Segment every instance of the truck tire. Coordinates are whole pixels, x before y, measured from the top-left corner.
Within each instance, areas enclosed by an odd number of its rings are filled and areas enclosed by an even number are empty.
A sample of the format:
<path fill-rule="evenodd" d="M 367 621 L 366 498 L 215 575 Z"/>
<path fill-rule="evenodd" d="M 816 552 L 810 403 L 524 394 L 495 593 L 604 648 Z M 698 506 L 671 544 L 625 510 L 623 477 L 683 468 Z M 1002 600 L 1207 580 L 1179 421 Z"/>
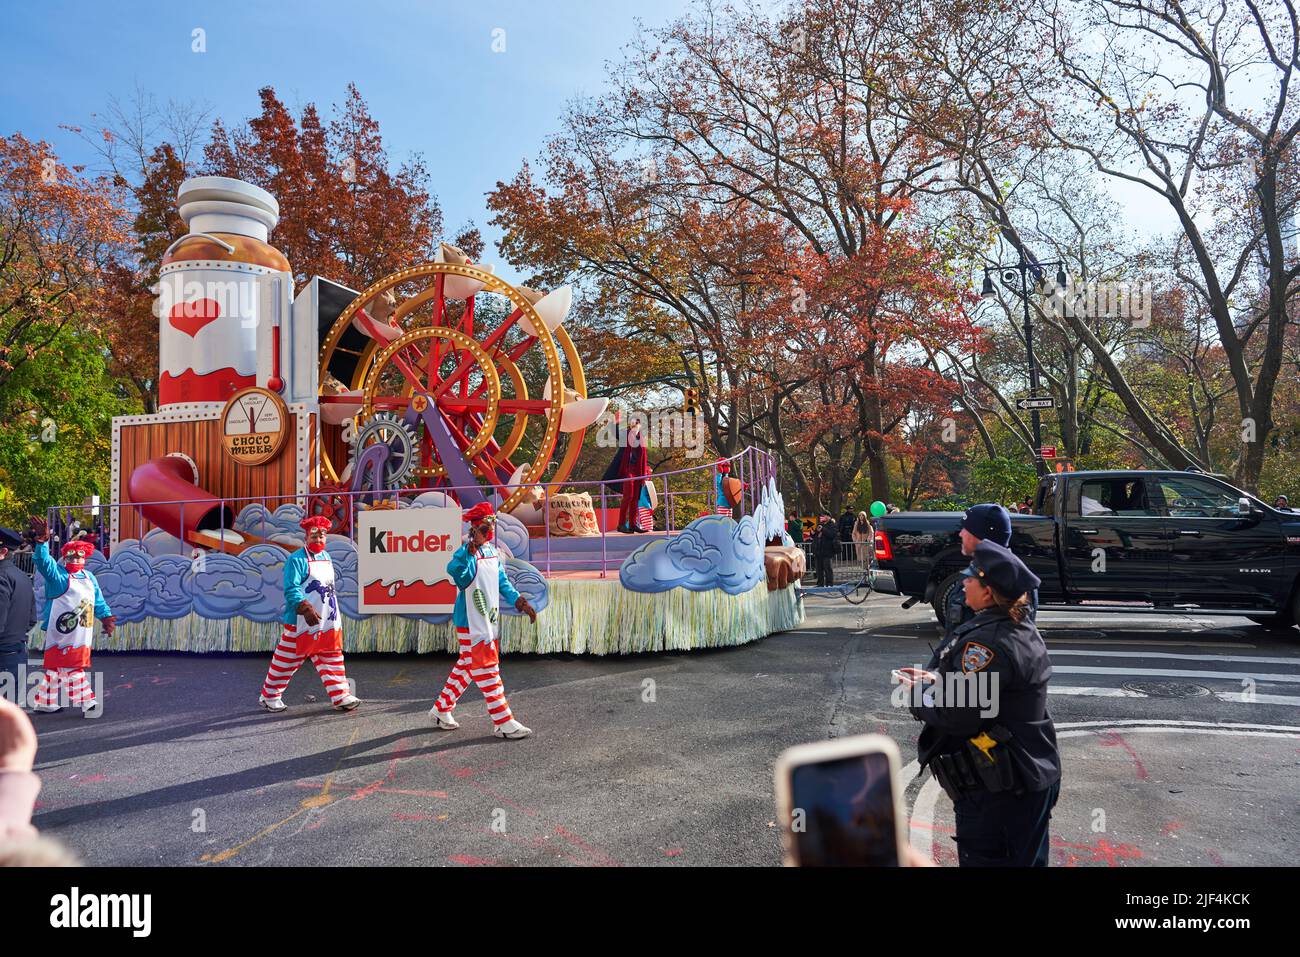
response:
<path fill-rule="evenodd" d="M 941 626 L 946 625 L 946 609 L 951 591 L 955 588 L 960 588 L 964 575 L 962 570 L 953 573 L 944 578 L 937 587 L 932 598 L 931 605 Z"/>
<path fill-rule="evenodd" d="M 1292 632 L 1294 626 L 1300 622 L 1300 582 L 1298 582 L 1286 604 L 1273 616 L 1245 616 L 1250 620 L 1270 630 L 1282 633 Z"/>

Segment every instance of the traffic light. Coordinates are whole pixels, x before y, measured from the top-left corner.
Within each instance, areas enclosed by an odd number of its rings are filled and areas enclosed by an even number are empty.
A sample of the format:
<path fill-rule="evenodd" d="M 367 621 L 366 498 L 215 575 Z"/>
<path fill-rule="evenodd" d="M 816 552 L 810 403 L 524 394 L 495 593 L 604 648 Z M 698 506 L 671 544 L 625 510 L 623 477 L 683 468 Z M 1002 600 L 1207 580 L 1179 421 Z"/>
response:
<path fill-rule="evenodd" d="M 688 417 L 694 417 L 698 415 L 698 408 L 699 390 L 694 387 L 689 387 L 684 390 L 683 407 L 684 415 Z"/>

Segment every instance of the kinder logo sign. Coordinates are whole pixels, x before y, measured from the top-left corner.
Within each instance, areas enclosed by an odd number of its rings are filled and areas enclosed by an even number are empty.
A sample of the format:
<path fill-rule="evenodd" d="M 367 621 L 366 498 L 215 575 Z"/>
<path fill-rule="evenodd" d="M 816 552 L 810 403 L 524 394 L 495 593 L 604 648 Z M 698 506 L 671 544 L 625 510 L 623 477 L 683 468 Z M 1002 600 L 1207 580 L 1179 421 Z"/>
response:
<path fill-rule="evenodd" d="M 457 590 L 447 574 L 447 564 L 461 542 L 462 519 L 460 508 L 416 507 L 407 509 L 368 511 L 359 514 L 358 555 L 358 610 L 363 613 L 406 613 L 425 614 L 448 613 L 453 609 Z"/>

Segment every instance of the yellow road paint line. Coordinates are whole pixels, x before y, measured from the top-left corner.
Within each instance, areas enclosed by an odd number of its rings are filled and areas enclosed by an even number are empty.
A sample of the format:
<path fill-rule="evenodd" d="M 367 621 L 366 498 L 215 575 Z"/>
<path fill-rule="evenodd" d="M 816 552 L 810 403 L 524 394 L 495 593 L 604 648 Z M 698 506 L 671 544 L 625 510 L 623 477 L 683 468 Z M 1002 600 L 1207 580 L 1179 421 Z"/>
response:
<path fill-rule="evenodd" d="M 287 817 L 265 828 L 242 843 L 214 855 L 206 853 L 199 859 L 204 862 L 220 863 L 232 858 L 248 847 L 309 810 L 327 805 L 335 799 L 330 794 L 334 776 L 353 745 L 361 729 L 357 727 L 354 731 L 334 768 L 327 777 L 319 793 L 302 800 L 298 809 Z"/>

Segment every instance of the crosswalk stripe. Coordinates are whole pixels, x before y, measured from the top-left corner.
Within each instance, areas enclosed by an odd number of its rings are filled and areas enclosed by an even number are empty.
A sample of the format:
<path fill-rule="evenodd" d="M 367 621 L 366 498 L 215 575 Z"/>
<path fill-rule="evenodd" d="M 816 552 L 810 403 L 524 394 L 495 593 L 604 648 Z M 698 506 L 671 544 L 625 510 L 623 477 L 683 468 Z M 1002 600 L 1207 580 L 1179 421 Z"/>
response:
<path fill-rule="evenodd" d="M 1049 683 L 1048 688 L 1048 695 L 1086 696 L 1095 697 L 1120 697 L 1145 698 L 1149 696 L 1139 692 L 1117 687 L 1082 687 L 1054 686 Z"/>
<path fill-rule="evenodd" d="M 1248 679 L 1259 682 L 1300 684 L 1300 675 L 1174 669 L 1136 668 L 1117 668 L 1058 665 L 1053 665 L 1053 674 L 1071 674 L 1114 675 L 1124 677 L 1158 677 L 1173 678 L 1218 679 L 1241 681 Z"/>
<path fill-rule="evenodd" d="M 1153 658 L 1198 661 L 1225 661 L 1258 664 L 1276 664 L 1300 666 L 1300 656 L 1292 657 L 1264 657 L 1167 653 L 1159 651 L 1137 652 L 1081 649 L 1057 649 L 1049 653 L 1051 657 L 1062 656 L 1128 658 Z"/>
<path fill-rule="evenodd" d="M 1176 647 L 1241 649 L 1252 650 L 1258 647 L 1253 644 L 1222 642 L 1210 642 L 1190 641 L 1178 642 L 1155 639 L 1149 640 L 1125 640 L 1111 639 L 1050 637 L 1051 632 L 1044 632 L 1044 639 L 1047 644 L 1080 644 L 1096 642 L 1106 647 L 1131 646 L 1152 647 L 1158 649 Z M 881 636 L 885 637 L 908 637 L 906 636 Z"/>
<path fill-rule="evenodd" d="M 1246 692 L 1212 692 L 1207 697 L 1226 703 L 1257 704 L 1300 707 L 1300 697 L 1272 695 Z M 1048 691 L 1050 695 L 1096 697 L 1151 698 L 1156 696 L 1149 695 L 1123 688 L 1097 687 L 1054 687 L 1049 684 Z"/>

